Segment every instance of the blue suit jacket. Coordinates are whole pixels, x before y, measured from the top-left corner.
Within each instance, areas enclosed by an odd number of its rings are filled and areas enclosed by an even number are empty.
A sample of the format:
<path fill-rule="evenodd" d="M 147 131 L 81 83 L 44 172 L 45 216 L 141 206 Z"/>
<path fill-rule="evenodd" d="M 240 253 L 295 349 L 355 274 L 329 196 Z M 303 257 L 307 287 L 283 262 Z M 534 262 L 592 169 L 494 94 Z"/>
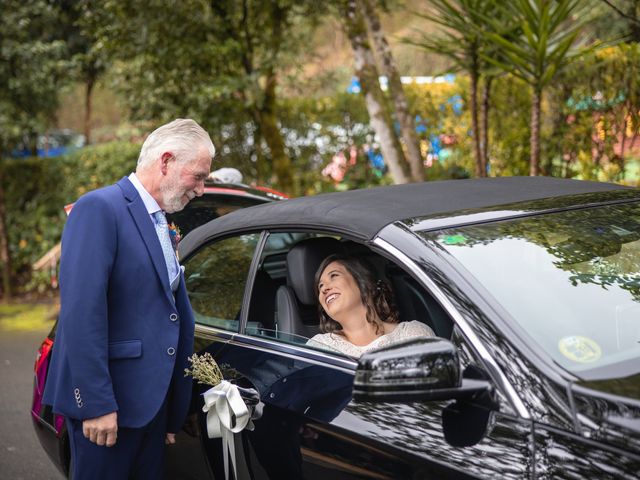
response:
<path fill-rule="evenodd" d="M 90 192 L 79 199 L 71 211 L 63 233 L 60 272 L 61 309 L 43 401 L 53 407 L 54 412 L 79 420 L 97 417 L 117 410 L 119 426 L 138 428 L 152 421 L 166 397 L 169 411 L 168 432 L 177 432 L 182 425 L 188 408 L 191 393 L 191 378 L 184 378 L 184 369 L 193 348 L 194 320 L 182 277 L 174 299 L 170 287 L 163 253 L 152 221 L 139 194 L 126 176 L 115 185 Z"/>

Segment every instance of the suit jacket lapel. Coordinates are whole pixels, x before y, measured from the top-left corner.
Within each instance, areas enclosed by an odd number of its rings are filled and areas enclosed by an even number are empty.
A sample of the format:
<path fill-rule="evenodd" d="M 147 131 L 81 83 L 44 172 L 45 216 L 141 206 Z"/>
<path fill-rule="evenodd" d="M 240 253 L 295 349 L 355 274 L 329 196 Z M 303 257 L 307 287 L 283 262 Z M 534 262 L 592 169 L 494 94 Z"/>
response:
<path fill-rule="evenodd" d="M 153 224 L 142 199 L 133 185 L 126 176 L 122 178 L 118 183 L 125 197 L 129 202 L 128 207 L 130 213 L 145 244 L 157 274 L 161 282 L 166 295 L 172 302 L 174 301 L 169 282 L 166 264 L 160 243 Z"/>

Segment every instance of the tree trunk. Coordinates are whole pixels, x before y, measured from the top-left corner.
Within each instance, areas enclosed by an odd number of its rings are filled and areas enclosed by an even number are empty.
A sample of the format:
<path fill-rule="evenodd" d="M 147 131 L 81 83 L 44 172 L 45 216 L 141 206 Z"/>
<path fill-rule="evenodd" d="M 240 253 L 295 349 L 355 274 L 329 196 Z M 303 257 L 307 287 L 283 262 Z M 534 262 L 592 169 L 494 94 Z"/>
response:
<path fill-rule="evenodd" d="M 566 177 L 570 159 L 572 158 L 571 154 L 571 150 L 566 141 L 561 141 L 560 151 L 562 160 L 559 169 L 554 169 L 554 160 L 551 155 L 546 160 L 545 164 L 541 167 L 542 175 Z M 559 136 L 559 138 L 565 139 L 569 126 L 567 122 L 567 116 L 563 109 L 554 109 L 551 128 L 555 136 Z M 571 87 L 563 83 L 555 93 L 552 103 L 558 105 L 566 104 L 572 93 Z M 567 157 L 569 161 L 565 160 Z"/>
<path fill-rule="evenodd" d="M 631 119 L 633 108 L 630 101 L 627 100 L 625 103 L 625 111 L 623 112 L 623 116 L 621 128 L 620 152 L 620 156 L 622 160 L 622 164 L 624 168 L 624 158 L 626 151 L 626 140 L 627 136 L 626 134 L 629 124 L 628 119 Z"/>
<path fill-rule="evenodd" d="M 255 125 L 253 135 L 254 150 L 256 157 L 256 181 L 258 185 L 264 184 L 267 176 L 266 162 L 262 148 L 262 143 L 263 137 L 261 131 L 261 120 L 258 111 L 254 109 L 252 113 Z"/>
<path fill-rule="evenodd" d="M 28 139 L 28 146 L 29 154 L 34 157 L 37 157 L 38 153 L 38 132 L 29 127 L 27 131 Z M 48 138 L 47 139 L 47 145 L 45 150 L 48 150 Z M 48 137 L 48 131 L 46 136 Z"/>
<path fill-rule="evenodd" d="M 593 115 L 592 140 L 593 147 L 592 148 L 592 163 L 593 171 L 596 172 L 600 168 L 600 164 L 604 153 L 604 141 L 600 140 L 599 134 L 600 128 L 600 122 L 604 122 L 602 113 L 598 113 Z"/>
<path fill-rule="evenodd" d="M 270 151 L 272 163 L 272 170 L 277 179 L 277 187 L 286 193 L 293 193 L 293 181 L 291 169 L 291 161 L 286 154 L 285 145 L 278 123 L 276 111 L 276 92 L 277 76 L 272 67 L 263 71 L 264 87 L 259 80 L 255 82 L 255 92 L 261 92 L 255 95 L 251 94 L 249 100 L 245 102 L 247 110 L 255 122 L 258 134 L 257 138 L 263 138 Z M 243 13 L 239 28 L 234 28 L 232 23 L 226 24 L 225 31 L 229 36 L 245 46 L 242 52 L 241 62 L 248 77 L 254 76 L 260 70 L 254 69 L 253 48 L 248 20 L 249 16 L 247 2 L 243 1 L 242 7 Z M 281 8 L 277 2 L 272 2 L 268 4 L 271 9 L 272 30 L 280 34 L 283 30 L 282 25 L 286 23 L 286 9 Z M 270 51 L 275 58 L 281 47 L 282 35 L 274 35 L 271 40 Z M 217 12 L 224 18 L 231 17 L 225 8 L 224 3 L 211 1 L 212 10 Z M 257 175 L 259 176 L 266 170 L 261 163 L 261 146 L 257 143 L 256 150 L 258 156 Z M 247 96 L 244 92 L 239 92 L 246 101 Z"/>
<path fill-rule="evenodd" d="M 626 146 L 626 132 L 628 124 L 626 118 L 624 118 L 622 122 L 622 124 L 621 128 L 622 132 L 620 142 L 620 156 L 623 160 L 624 158 Z"/>
<path fill-rule="evenodd" d="M 6 226 L 6 210 L 5 203 L 4 180 L 4 172 L 0 171 L 0 261 L 2 265 L 2 277 L 3 301 L 6 302 L 12 298 L 11 277 L 11 259 L 9 245 L 8 232 Z"/>
<path fill-rule="evenodd" d="M 291 160 L 286 154 L 284 141 L 279 127 L 275 110 L 276 98 L 275 92 L 276 78 L 275 74 L 271 73 L 266 80 L 266 85 L 264 89 L 264 100 L 261 107 L 258 111 L 259 129 L 269 148 L 273 165 L 273 170 L 278 180 L 278 188 L 287 193 L 293 193 L 293 179 L 291 169 Z"/>
<path fill-rule="evenodd" d="M 417 182 L 424 181 L 424 167 L 415 128 L 415 121 L 409 110 L 401 79 L 396 67 L 391 50 L 382 29 L 379 17 L 371 0 L 360 0 L 365 21 L 374 44 L 383 73 L 388 78 L 388 86 L 390 95 L 395 107 L 395 114 L 400 126 L 401 136 L 405 146 L 406 159 L 409 163 L 412 180 Z"/>
<path fill-rule="evenodd" d="M 540 146 L 540 129 L 541 95 L 541 91 L 534 87 L 532 97 L 531 123 L 530 150 L 530 176 L 537 176 L 540 172 L 539 168 Z"/>
<path fill-rule="evenodd" d="M 575 160 L 575 157 L 571 154 L 570 153 L 562 156 L 562 166 L 561 177 L 564 178 L 571 178 L 570 164 Z"/>
<path fill-rule="evenodd" d="M 479 74 L 476 66 L 473 66 L 470 71 L 471 81 L 471 114 L 473 137 L 473 142 L 475 165 L 475 173 L 477 177 L 486 177 L 486 170 L 483 169 L 483 159 L 480 139 L 481 135 L 479 130 L 478 111 L 478 88 Z M 474 60 L 472 64 L 477 65 L 477 61 Z"/>
<path fill-rule="evenodd" d="M 486 76 L 483 91 L 483 96 L 481 118 L 481 126 L 482 138 L 481 145 L 482 169 L 485 177 L 487 174 L 487 168 L 489 164 L 489 112 L 490 106 L 491 86 L 493 78 L 492 76 Z"/>
<path fill-rule="evenodd" d="M 350 41 L 354 54 L 354 61 L 355 73 L 360 82 L 361 90 L 364 95 L 366 107 L 370 117 L 371 126 L 379 137 L 382 153 L 395 184 L 407 183 L 408 179 L 405 169 L 406 162 L 401 152 L 396 146 L 398 142 L 392 124 L 378 80 L 379 76 L 372 51 L 367 41 L 366 27 L 357 7 L 357 0 L 347 0 L 346 5 L 346 14 L 344 18 L 345 29 Z"/>
<path fill-rule="evenodd" d="M 85 93 L 85 103 L 84 122 L 83 128 L 84 130 L 85 142 L 86 146 L 91 144 L 91 127 L 92 105 L 92 93 L 95 83 L 95 78 L 88 78 L 85 85 L 86 88 Z"/>

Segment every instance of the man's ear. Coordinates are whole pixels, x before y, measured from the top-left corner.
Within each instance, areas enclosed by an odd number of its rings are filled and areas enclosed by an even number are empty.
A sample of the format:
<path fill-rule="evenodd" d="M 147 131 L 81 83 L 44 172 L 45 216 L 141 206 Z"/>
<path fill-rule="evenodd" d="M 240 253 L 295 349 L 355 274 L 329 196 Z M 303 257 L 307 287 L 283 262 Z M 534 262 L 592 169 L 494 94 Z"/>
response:
<path fill-rule="evenodd" d="M 168 170 L 168 163 L 176 158 L 175 157 L 171 152 L 164 152 L 161 156 L 161 170 L 163 175 L 166 175 Z"/>

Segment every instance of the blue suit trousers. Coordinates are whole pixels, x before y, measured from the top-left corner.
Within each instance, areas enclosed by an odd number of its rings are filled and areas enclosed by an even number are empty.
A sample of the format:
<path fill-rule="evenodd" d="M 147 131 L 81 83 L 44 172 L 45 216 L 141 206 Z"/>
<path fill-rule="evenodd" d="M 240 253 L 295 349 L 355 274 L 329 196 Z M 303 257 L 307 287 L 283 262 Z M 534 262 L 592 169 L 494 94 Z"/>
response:
<path fill-rule="evenodd" d="M 71 450 L 72 480 L 162 480 L 164 473 L 164 460 L 165 438 L 167 430 L 167 402 L 165 401 L 158 413 L 149 424 L 140 428 L 118 428 L 116 445 L 109 447 L 96 445 L 83 436 L 82 421 L 66 418 Z"/>

